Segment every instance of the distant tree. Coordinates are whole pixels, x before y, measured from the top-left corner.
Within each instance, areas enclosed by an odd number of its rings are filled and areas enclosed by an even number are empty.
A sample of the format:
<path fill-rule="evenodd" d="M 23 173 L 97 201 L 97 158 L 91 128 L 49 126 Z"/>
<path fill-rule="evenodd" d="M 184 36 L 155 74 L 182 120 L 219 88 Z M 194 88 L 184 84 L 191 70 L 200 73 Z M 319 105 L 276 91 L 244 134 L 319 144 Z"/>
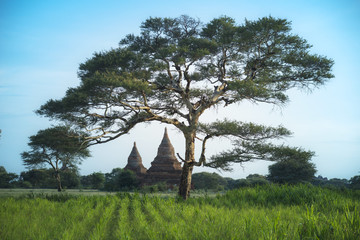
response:
<path fill-rule="evenodd" d="M 91 181 L 93 188 L 98 189 L 100 189 L 104 187 L 105 177 L 103 173 L 99 172 L 94 172 L 96 173 L 91 174 Z"/>
<path fill-rule="evenodd" d="M 95 189 L 100 189 L 104 188 L 105 179 L 105 175 L 103 173 L 99 172 L 95 172 L 91 174 L 86 176 L 82 176 L 81 179 L 81 183 L 83 187 Z"/>
<path fill-rule="evenodd" d="M 0 166 L 0 188 L 11 188 L 15 187 L 15 184 L 18 178 L 18 175 L 14 173 L 8 173 L 5 168 L 6 167 Z"/>
<path fill-rule="evenodd" d="M 247 176 L 246 179 L 239 179 L 225 178 L 227 181 L 227 189 L 234 189 L 244 187 L 251 187 L 259 185 L 264 185 L 269 184 L 269 182 L 266 178 L 265 176 L 258 174 L 251 174 Z"/>
<path fill-rule="evenodd" d="M 318 175 L 316 178 L 316 176 L 312 179 L 311 183 L 316 186 L 321 186 L 325 185 L 325 183 L 329 180 L 325 177 L 320 176 L 322 175 Z"/>
<path fill-rule="evenodd" d="M 31 136 L 28 144 L 31 148 L 31 151 L 24 152 L 21 154 L 24 164 L 29 168 L 36 168 L 43 167 L 46 165 L 50 165 L 54 172 L 58 187 L 58 191 L 62 191 L 61 176 L 61 172 L 69 168 L 75 168 L 85 158 L 90 156 L 89 150 L 83 145 L 85 134 L 76 131 L 67 126 L 58 126 L 39 131 L 36 135 Z"/>
<path fill-rule="evenodd" d="M 350 187 L 353 189 L 360 189 L 360 175 L 359 175 L 352 177 L 349 182 L 350 182 Z"/>
<path fill-rule="evenodd" d="M 21 172 L 20 177 L 21 182 L 26 182 L 30 183 L 33 188 L 52 188 L 55 184 L 56 186 L 56 181 L 53 176 L 53 170 L 49 171 L 49 169 L 29 169 L 31 170 Z"/>
<path fill-rule="evenodd" d="M 30 186 L 34 188 L 52 188 L 57 185 L 57 181 L 55 177 L 55 173 L 52 168 L 46 169 L 31 169 L 27 171 L 21 172 L 20 177 L 20 184 L 26 187 Z M 80 183 L 80 178 L 78 173 L 76 169 L 67 169 L 61 171 L 61 184 L 63 188 L 77 188 Z"/>
<path fill-rule="evenodd" d="M 314 154 L 313 152 L 309 152 L 298 149 L 288 148 L 285 153 L 279 155 L 279 161 L 274 164 L 269 166 L 269 173 L 268 178 L 271 182 L 280 183 L 291 183 L 310 182 L 313 178 L 316 171 L 315 165 L 312 163 L 310 161 Z"/>
<path fill-rule="evenodd" d="M 25 188 L 25 189 L 29 188 L 33 188 L 32 184 L 30 182 L 26 181 L 19 181 L 17 186 L 20 188 Z"/>
<path fill-rule="evenodd" d="M 246 177 L 247 182 L 248 180 L 249 186 L 264 185 L 268 184 L 269 182 L 266 178 L 265 176 L 258 174 L 251 174 Z"/>
<path fill-rule="evenodd" d="M 130 170 L 127 170 L 119 168 L 114 168 L 111 173 L 106 173 L 105 176 L 105 185 L 104 189 L 108 191 L 109 191 L 132 190 L 138 188 L 140 185 L 140 183 L 135 174 L 135 173 Z"/>
<path fill-rule="evenodd" d="M 193 174 L 193 179 L 192 177 L 194 188 L 197 189 L 211 189 L 216 190 L 223 189 L 226 187 L 227 183 L 227 181 L 217 173 L 201 172 L 202 173 L 197 173 Z"/>
<path fill-rule="evenodd" d="M 166 182 L 157 182 L 157 183 L 150 185 L 145 185 L 141 187 L 141 192 L 146 193 L 152 193 L 163 192 L 167 190 L 171 189 L 171 185 L 170 187 Z"/>
<path fill-rule="evenodd" d="M 120 190 L 132 190 L 138 188 L 140 183 L 135 174 L 135 173 L 130 170 L 126 170 L 124 168 L 118 176 L 118 179 L 117 179 Z"/>
<path fill-rule="evenodd" d="M 229 170 L 232 164 L 258 160 L 277 160 L 273 155 L 284 147 L 271 144 L 271 140 L 289 136 L 291 132 L 281 126 L 271 127 L 238 121 L 208 119 L 208 124 L 203 124 L 199 121 L 203 113 L 218 107 L 226 107 L 247 101 L 283 105 L 288 101 L 287 91 L 291 89 L 312 89 L 320 86 L 333 77 L 331 70 L 333 63 L 331 59 L 311 53 L 311 45 L 305 40 L 291 32 L 291 23 L 285 19 L 266 17 L 253 21 L 246 21 L 238 25 L 234 19 L 226 16 L 214 19 L 205 24 L 188 16 L 181 16 L 177 18 L 150 18 L 142 23 L 139 35 L 130 34 L 121 40 L 118 48 L 97 53 L 80 66 L 79 73 L 81 80 L 80 86 L 68 89 L 65 96 L 60 100 L 50 100 L 39 109 L 36 113 L 55 119 L 67 122 L 87 130 L 92 134 L 87 140 L 90 145 L 109 142 L 127 133 L 140 123 L 156 121 L 174 126 L 184 135 L 185 153 L 177 156 L 184 162 L 179 187 L 179 195 L 186 199 L 189 195 L 192 177 L 193 167 L 206 165 L 211 167 Z M 219 137 L 232 137 L 234 149 L 207 159 L 205 155 L 207 140 Z M 195 159 L 195 139 L 201 139 L 199 159 Z"/>
<path fill-rule="evenodd" d="M 80 177 L 80 181 L 82 189 L 83 188 L 92 188 L 91 180 L 90 179 L 90 175 L 84 175 Z"/>
<path fill-rule="evenodd" d="M 250 186 L 250 181 L 246 179 L 237 179 L 235 183 L 235 188 L 237 188 L 250 187 L 251 185 Z"/>
<path fill-rule="evenodd" d="M 223 178 L 227 181 L 226 189 L 229 190 L 237 188 L 237 183 L 236 185 L 237 180 L 234 179 L 229 177 L 227 177 Z"/>
<path fill-rule="evenodd" d="M 349 180 L 345 179 L 333 178 L 331 179 L 327 182 L 325 186 L 327 187 L 339 189 L 344 189 L 350 187 L 350 185 Z"/>
<path fill-rule="evenodd" d="M 68 168 L 61 171 L 61 183 L 63 188 L 74 189 L 74 188 L 78 188 L 80 185 L 80 177 L 78 172 L 77 169 L 72 168 Z"/>
<path fill-rule="evenodd" d="M 105 178 L 104 189 L 108 191 L 116 191 L 120 190 L 120 187 L 118 185 L 118 177 L 121 173 L 122 169 L 120 168 L 115 168 L 109 173 L 105 173 Z"/>

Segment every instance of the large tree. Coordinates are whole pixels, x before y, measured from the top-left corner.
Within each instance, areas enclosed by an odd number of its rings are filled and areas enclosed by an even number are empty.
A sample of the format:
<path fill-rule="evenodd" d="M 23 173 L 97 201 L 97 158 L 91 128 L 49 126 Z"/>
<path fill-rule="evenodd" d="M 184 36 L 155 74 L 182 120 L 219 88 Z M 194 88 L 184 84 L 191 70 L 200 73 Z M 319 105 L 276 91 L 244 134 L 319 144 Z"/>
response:
<path fill-rule="evenodd" d="M 37 134 L 29 137 L 30 141 L 28 144 L 32 150 L 24 152 L 21 154 L 24 164 L 29 168 L 40 168 L 46 165 L 50 165 L 54 172 L 54 175 L 57 181 L 58 187 L 58 191 L 62 191 L 61 177 L 61 173 L 67 169 L 76 169 L 77 165 L 85 158 L 90 156 L 90 152 L 84 143 L 87 134 L 76 131 L 67 126 L 55 126 L 44 130 L 40 130 Z"/>
<path fill-rule="evenodd" d="M 206 24 L 187 16 L 181 16 L 177 18 L 150 18 L 141 24 L 141 32 L 138 36 L 131 34 L 121 40 L 118 48 L 96 53 L 80 66 L 78 74 L 81 81 L 80 86 L 68 89 L 65 96 L 59 100 L 50 100 L 38 110 L 39 114 L 55 119 L 64 121 L 88 130 L 91 134 L 87 139 L 88 145 L 106 143 L 128 133 L 135 125 L 145 122 L 156 121 L 173 125 L 184 134 L 186 152 L 179 158 L 184 162 L 178 193 L 185 199 L 189 196 L 193 166 L 207 165 L 228 169 L 232 162 L 245 162 L 255 159 L 274 160 L 274 153 L 280 151 L 283 146 L 275 146 L 268 141 L 288 136 L 291 132 L 281 126 L 271 127 L 231 120 L 224 120 L 207 123 L 198 122 L 200 117 L 205 111 L 215 107 L 225 107 L 245 101 L 259 102 L 282 105 L 288 101 L 286 91 L 292 88 L 309 89 L 322 85 L 333 76 L 331 72 L 333 61 L 325 57 L 310 53 L 311 46 L 305 40 L 291 32 L 290 21 L 268 17 L 252 21 L 245 20 L 244 24 L 237 24 L 234 19 L 226 16 L 214 19 Z M 229 136 L 234 140 L 234 149 L 206 160 L 205 154 L 206 143 L 210 138 Z M 195 139 L 201 139 L 201 156 L 195 160 Z"/>

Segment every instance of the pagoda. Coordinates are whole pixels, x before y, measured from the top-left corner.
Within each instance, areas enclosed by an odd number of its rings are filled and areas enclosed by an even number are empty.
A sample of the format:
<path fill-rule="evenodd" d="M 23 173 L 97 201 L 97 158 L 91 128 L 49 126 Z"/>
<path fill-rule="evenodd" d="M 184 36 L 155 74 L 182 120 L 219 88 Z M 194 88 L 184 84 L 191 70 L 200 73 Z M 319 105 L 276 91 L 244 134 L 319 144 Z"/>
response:
<path fill-rule="evenodd" d="M 145 178 L 144 183 L 148 185 L 154 184 L 158 182 L 165 182 L 170 185 L 179 184 L 180 180 L 181 173 L 182 171 L 181 164 L 175 156 L 174 148 L 171 143 L 167 131 L 166 127 L 163 138 L 158 149 L 157 155 L 151 164 L 151 166 L 148 170 Z"/>
<path fill-rule="evenodd" d="M 134 145 L 130 154 L 128 158 L 128 162 L 124 169 L 133 171 L 139 179 L 143 179 L 146 174 L 147 169 L 143 166 L 142 161 L 142 159 L 138 151 L 136 146 L 136 142 L 134 142 Z"/>

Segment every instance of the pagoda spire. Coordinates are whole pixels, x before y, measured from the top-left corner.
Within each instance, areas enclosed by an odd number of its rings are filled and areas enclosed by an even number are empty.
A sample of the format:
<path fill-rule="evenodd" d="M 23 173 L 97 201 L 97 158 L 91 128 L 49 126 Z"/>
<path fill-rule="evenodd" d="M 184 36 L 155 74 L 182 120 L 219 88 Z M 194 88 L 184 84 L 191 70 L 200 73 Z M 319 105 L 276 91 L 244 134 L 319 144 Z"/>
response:
<path fill-rule="evenodd" d="M 158 152 L 157 156 L 160 157 L 165 157 L 171 159 L 176 159 L 175 154 L 174 148 L 173 145 L 172 145 L 168 135 L 167 129 L 166 127 L 164 133 L 163 138 L 158 148 Z"/>
<path fill-rule="evenodd" d="M 152 184 L 163 181 L 169 184 L 178 184 L 180 179 L 181 171 L 181 165 L 175 156 L 175 151 L 173 146 L 170 141 L 168 134 L 167 128 L 165 128 L 164 134 L 161 142 L 159 146 L 157 155 L 154 160 L 151 164 L 151 166 L 147 172 L 147 178 L 146 180 L 147 184 Z"/>
<path fill-rule="evenodd" d="M 131 152 L 128 158 L 128 162 L 124 169 L 128 169 L 133 171 L 138 174 L 139 173 L 144 173 L 146 172 L 146 168 L 144 167 L 142 163 L 142 159 L 137 148 L 136 143 L 135 141 Z"/>

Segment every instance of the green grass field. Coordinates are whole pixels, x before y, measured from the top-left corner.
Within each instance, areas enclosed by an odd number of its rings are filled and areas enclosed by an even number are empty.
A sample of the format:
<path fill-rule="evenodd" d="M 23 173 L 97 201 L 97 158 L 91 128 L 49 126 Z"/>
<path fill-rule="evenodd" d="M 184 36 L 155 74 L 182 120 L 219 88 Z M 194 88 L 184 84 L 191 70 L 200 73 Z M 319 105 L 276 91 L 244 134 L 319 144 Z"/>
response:
<path fill-rule="evenodd" d="M 90 196 L 66 193 L 42 193 L 38 194 L 34 193 L 0 198 L 0 239 L 327 239 L 360 239 L 360 191 L 338 190 L 323 189 L 306 185 L 294 186 L 280 186 L 272 185 L 264 187 L 248 188 L 230 191 L 223 195 L 192 198 L 185 202 L 174 197 L 164 196 L 152 196 L 126 193 L 102 196 L 98 195 Z"/>

